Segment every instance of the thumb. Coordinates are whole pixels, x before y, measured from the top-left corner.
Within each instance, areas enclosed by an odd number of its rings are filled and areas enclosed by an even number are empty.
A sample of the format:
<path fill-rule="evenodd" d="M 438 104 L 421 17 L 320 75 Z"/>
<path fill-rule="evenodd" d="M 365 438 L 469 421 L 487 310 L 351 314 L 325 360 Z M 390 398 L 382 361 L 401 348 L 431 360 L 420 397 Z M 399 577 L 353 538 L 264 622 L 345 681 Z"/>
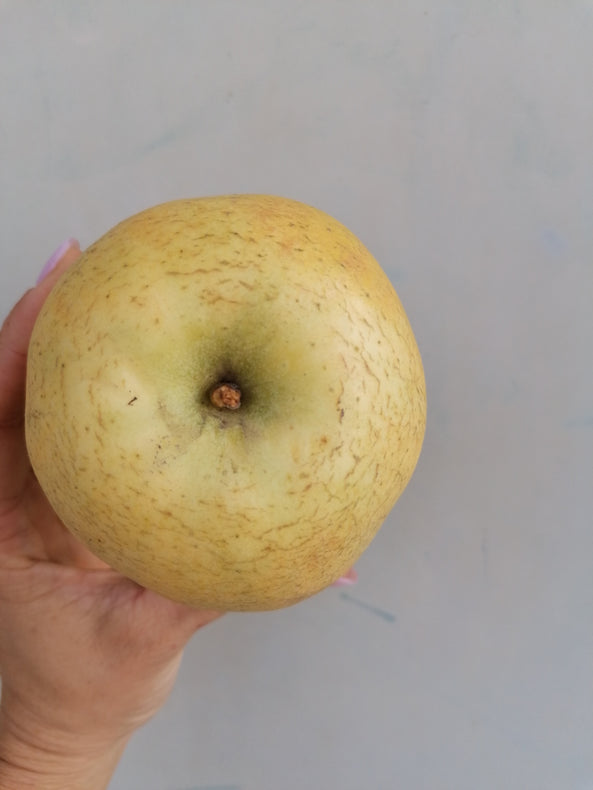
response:
<path fill-rule="evenodd" d="M 143 604 L 150 612 L 153 633 L 159 628 L 163 629 L 163 634 L 168 639 L 176 643 L 178 649 L 183 649 L 195 632 L 223 616 L 224 612 L 212 610 L 196 609 L 184 604 L 167 599 L 155 592 L 144 588 L 141 594 Z"/>

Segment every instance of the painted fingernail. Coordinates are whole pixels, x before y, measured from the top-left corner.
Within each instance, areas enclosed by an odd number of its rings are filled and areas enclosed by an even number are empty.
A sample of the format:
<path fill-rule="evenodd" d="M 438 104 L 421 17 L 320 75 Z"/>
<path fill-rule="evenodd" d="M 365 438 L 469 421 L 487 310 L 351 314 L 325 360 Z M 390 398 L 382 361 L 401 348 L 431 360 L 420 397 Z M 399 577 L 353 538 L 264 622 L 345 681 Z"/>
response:
<path fill-rule="evenodd" d="M 352 568 L 343 576 L 337 579 L 332 585 L 338 587 L 345 586 L 350 586 L 355 585 L 358 579 L 358 575 L 354 568 Z"/>
<path fill-rule="evenodd" d="M 37 285 L 54 269 L 57 264 L 66 253 L 70 249 L 74 247 L 79 248 L 79 242 L 73 238 L 68 238 L 58 247 L 45 264 L 37 280 Z"/>

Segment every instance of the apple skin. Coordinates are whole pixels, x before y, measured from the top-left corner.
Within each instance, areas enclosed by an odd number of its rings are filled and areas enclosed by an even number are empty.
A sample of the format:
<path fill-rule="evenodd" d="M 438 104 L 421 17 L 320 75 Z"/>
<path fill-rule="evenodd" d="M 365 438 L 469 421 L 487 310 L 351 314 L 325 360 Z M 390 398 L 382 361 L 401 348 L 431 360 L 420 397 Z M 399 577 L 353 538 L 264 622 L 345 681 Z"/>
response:
<path fill-rule="evenodd" d="M 341 576 L 366 549 L 412 475 L 421 450 L 426 418 L 425 382 L 418 348 L 400 300 L 379 264 L 352 233 L 329 215 L 299 202 L 267 195 L 235 195 L 172 201 L 127 218 L 92 245 L 58 281 L 36 322 L 29 350 L 26 405 L 26 439 L 32 466 L 44 493 L 67 528 L 109 565 L 142 585 L 172 599 L 208 609 L 245 611 L 284 608 L 315 594 Z M 242 406 L 235 410 L 215 408 L 208 394 L 222 380 L 239 386 Z"/>

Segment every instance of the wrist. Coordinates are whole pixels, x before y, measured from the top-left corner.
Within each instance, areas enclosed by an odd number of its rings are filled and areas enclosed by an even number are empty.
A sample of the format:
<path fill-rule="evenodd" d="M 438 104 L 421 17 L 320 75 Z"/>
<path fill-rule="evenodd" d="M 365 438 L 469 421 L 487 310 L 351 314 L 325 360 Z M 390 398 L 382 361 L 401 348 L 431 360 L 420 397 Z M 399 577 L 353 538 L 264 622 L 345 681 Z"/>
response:
<path fill-rule="evenodd" d="M 127 739 L 120 739 L 108 742 L 83 739 L 40 726 L 31 729 L 30 723 L 21 721 L 4 708 L 0 708 L 0 790 L 91 790 L 105 790 L 127 743 Z"/>

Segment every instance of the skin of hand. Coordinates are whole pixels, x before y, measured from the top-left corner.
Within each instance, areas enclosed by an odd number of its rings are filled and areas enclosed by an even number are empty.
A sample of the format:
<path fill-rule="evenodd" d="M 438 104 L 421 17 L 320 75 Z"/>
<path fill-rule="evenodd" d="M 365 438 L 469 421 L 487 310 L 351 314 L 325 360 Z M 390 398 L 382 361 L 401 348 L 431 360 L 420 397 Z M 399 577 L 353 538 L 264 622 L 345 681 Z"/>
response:
<path fill-rule="evenodd" d="M 54 790 L 97 790 L 106 786 L 131 734 L 155 714 L 171 691 L 186 643 L 199 628 L 221 616 L 219 612 L 195 610 L 165 599 L 116 573 L 95 557 L 66 530 L 47 501 L 29 464 L 24 435 L 24 410 L 27 349 L 33 325 L 44 300 L 63 271 L 81 254 L 78 245 L 72 241 L 62 253 L 55 268 L 15 305 L 0 331 L 0 673 L 3 687 L 0 705 L 0 790 Z"/>

